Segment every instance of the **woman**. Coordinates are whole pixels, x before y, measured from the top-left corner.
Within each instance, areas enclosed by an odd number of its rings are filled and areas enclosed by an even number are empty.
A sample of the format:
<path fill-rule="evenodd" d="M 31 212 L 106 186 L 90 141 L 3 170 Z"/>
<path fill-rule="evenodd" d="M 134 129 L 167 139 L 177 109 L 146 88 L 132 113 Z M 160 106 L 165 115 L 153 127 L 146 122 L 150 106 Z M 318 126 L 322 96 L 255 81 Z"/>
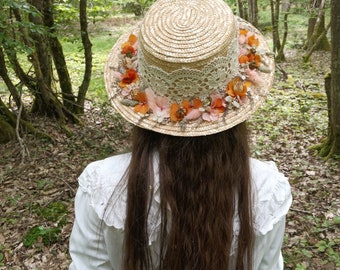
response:
<path fill-rule="evenodd" d="M 274 64 L 263 36 L 250 24 L 234 16 L 228 6 L 221 0 L 158 0 L 149 10 L 142 23 L 122 36 L 110 53 L 105 72 L 107 90 L 114 107 L 125 119 L 134 124 L 131 153 L 119 155 L 91 163 L 79 177 L 80 187 L 76 195 L 75 206 L 76 218 L 70 241 L 70 253 L 73 261 L 69 269 L 122 269 L 126 270 L 149 269 L 284 269 L 281 248 L 285 225 L 285 217 L 291 203 L 291 196 L 289 183 L 272 162 L 263 162 L 250 158 L 246 125 L 244 121 L 251 116 L 263 101 L 270 88 L 274 72 Z"/>

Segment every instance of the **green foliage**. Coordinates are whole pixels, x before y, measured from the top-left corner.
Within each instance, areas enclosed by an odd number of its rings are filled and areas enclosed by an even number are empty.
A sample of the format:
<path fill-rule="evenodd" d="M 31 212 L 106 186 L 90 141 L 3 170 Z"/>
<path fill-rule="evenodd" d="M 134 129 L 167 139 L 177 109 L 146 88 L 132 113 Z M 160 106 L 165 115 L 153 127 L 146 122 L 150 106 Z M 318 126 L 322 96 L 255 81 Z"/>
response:
<path fill-rule="evenodd" d="M 298 263 L 296 266 L 295 270 L 306 270 L 307 269 L 305 265 L 303 264 Z"/>
<path fill-rule="evenodd" d="M 315 258 L 315 254 L 324 253 L 323 260 L 319 263 L 325 265 L 329 263 L 334 263 L 335 267 L 340 267 L 340 256 L 338 250 L 340 243 L 340 239 L 336 238 L 333 239 L 332 233 L 336 235 L 336 231 L 339 226 L 339 221 L 340 217 L 336 216 L 329 220 L 322 218 L 308 215 L 304 218 L 309 221 L 312 228 L 308 235 L 305 239 L 299 239 L 296 245 L 292 246 L 289 254 L 285 254 L 285 259 L 287 264 L 293 264 L 296 262 L 308 259 L 309 260 Z M 294 269 L 307 269 L 306 264 L 296 263 Z M 321 235 L 325 234 L 327 236 L 320 240 L 317 240 L 320 233 Z"/>
<path fill-rule="evenodd" d="M 237 1 L 233 0 L 224 0 L 224 2 L 226 2 L 233 11 L 234 14 L 237 14 L 238 12 L 238 6 Z"/>
<path fill-rule="evenodd" d="M 332 262 L 338 267 L 340 267 L 340 255 L 337 251 L 338 248 L 340 244 L 340 239 L 336 239 L 334 240 L 326 238 L 325 239 L 318 241 L 315 246 L 319 249 L 318 250 L 324 253 L 327 259 L 327 261 Z M 331 231 L 329 232 L 335 231 L 338 227 L 339 229 L 340 220 L 340 216 L 336 216 L 331 220 L 318 220 L 318 226 L 315 227 L 314 232 L 317 233 L 321 233 L 325 231 Z"/>
<path fill-rule="evenodd" d="M 36 181 L 36 186 L 37 184 L 38 189 L 45 189 L 43 188 L 50 186 L 48 185 L 52 185 L 53 181 L 51 179 L 47 178 L 43 179 L 40 179 Z"/>
<path fill-rule="evenodd" d="M 56 3 L 54 4 L 55 16 L 55 22 L 59 24 L 64 24 L 68 22 L 74 22 L 76 18 L 79 18 L 79 13 L 78 9 L 70 4 L 66 3 Z"/>
<path fill-rule="evenodd" d="M 136 15 L 136 16 L 140 16 L 144 15 L 145 11 L 151 6 L 154 1 L 155 0 L 137 0 L 133 1 L 129 1 L 123 5 L 122 11 L 125 13 L 132 13 Z"/>
<path fill-rule="evenodd" d="M 24 237 L 23 242 L 24 246 L 28 247 L 32 247 L 36 244 L 40 244 L 42 243 L 47 246 L 54 243 L 58 240 L 58 236 L 61 231 L 61 227 L 52 228 L 41 226 L 34 226 L 36 227 L 31 228 L 28 232 Z"/>
<path fill-rule="evenodd" d="M 0 46 L 1 46 L 14 52 L 20 52 L 29 54 L 32 53 L 32 48 L 31 48 L 25 44 L 23 31 L 38 33 L 46 33 L 46 29 L 44 27 L 36 25 L 24 19 L 30 16 L 38 16 L 39 12 L 31 6 L 25 1 L 15 0 L 0 0 L 0 6 L 2 7 L 0 10 Z M 21 21 L 14 20 L 10 9 L 16 9 L 20 10 L 23 20 Z M 26 37 L 30 42 L 32 41 L 27 34 Z"/>
<path fill-rule="evenodd" d="M 57 202 L 53 202 L 47 206 L 42 208 L 37 207 L 35 211 L 38 215 L 44 218 L 48 221 L 54 222 L 58 222 L 61 225 L 65 224 L 66 222 L 67 207 L 65 203 L 58 201 Z"/>
<path fill-rule="evenodd" d="M 32 247 L 36 245 L 44 244 L 45 245 L 49 245 L 58 241 L 60 232 L 61 232 L 63 226 L 68 222 L 67 217 L 68 212 L 66 204 L 59 201 L 50 203 L 47 207 L 40 207 L 38 203 L 33 206 L 33 212 L 47 221 L 57 223 L 56 227 L 46 226 L 35 226 L 29 229 L 29 230 L 25 235 L 23 239 L 23 244 L 27 247 Z"/>
<path fill-rule="evenodd" d="M 54 6 L 56 17 L 56 22 L 60 24 L 66 24 L 64 23 L 74 22 L 74 24 L 79 17 L 79 1 L 61 0 L 54 4 Z M 87 3 L 88 4 L 87 9 L 87 13 L 88 19 L 94 22 L 105 18 L 115 13 L 113 6 L 116 1 L 112 0 L 111 1 L 93 0 L 88 0 Z"/>

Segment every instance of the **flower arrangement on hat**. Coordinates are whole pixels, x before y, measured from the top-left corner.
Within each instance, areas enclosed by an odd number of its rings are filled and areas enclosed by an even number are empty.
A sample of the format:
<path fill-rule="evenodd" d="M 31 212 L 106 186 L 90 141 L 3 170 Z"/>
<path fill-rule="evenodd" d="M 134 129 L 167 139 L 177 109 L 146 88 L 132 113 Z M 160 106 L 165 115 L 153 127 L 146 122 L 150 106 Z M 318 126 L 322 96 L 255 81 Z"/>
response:
<path fill-rule="evenodd" d="M 256 51 L 260 43 L 255 33 L 246 29 L 240 29 L 238 37 L 239 51 L 238 61 L 239 61 L 241 75 L 235 77 L 227 83 L 223 94 L 219 93 L 212 93 L 205 101 L 198 98 L 188 99 L 184 99 L 180 102 L 175 102 L 164 96 L 157 96 L 150 87 L 142 88 L 138 71 L 138 37 L 131 33 L 128 40 L 121 45 L 121 49 L 118 57 L 120 59 L 117 70 L 112 73 L 121 91 L 121 95 L 124 97 L 120 102 L 126 106 L 132 106 L 135 113 L 151 117 L 159 123 L 166 122 L 183 122 L 196 120 L 200 119 L 204 121 L 211 122 L 218 120 L 227 110 L 240 108 L 247 99 L 249 93 L 249 89 L 253 86 L 261 86 L 262 79 L 258 72 L 269 72 L 262 60 L 261 54 Z"/>

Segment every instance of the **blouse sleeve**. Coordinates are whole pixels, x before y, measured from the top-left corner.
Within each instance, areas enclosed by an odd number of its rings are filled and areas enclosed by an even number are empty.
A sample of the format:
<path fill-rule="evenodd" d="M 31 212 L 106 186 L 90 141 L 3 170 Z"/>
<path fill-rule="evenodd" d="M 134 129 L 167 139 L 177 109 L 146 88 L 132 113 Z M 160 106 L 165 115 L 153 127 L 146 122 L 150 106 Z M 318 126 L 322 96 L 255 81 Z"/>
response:
<path fill-rule="evenodd" d="M 113 268 L 110 262 L 105 241 L 103 238 L 104 236 L 102 232 L 104 224 L 103 223 L 90 205 L 90 195 L 79 188 L 75 198 L 75 213 L 76 215 L 70 239 L 69 249 L 72 260 L 69 270 L 88 270 L 92 269 L 103 270 L 112 270 Z"/>
<path fill-rule="evenodd" d="M 254 257 L 255 265 L 254 269 L 261 270 L 280 270 L 284 269 L 283 256 L 282 258 L 281 248 L 283 240 L 285 227 L 285 217 L 282 217 L 281 220 L 274 225 L 272 230 L 268 232 L 264 235 L 260 235 L 256 237 L 255 242 Z"/>
<path fill-rule="evenodd" d="M 262 270 L 283 270 L 284 268 L 281 249 L 284 236 L 286 216 L 292 202 L 291 188 L 287 178 L 283 174 L 279 172 L 276 166 L 273 162 L 267 162 L 253 161 L 254 169 L 254 181 L 257 192 L 255 198 L 255 227 L 257 232 L 256 234 L 254 254 L 255 268 L 253 269 Z"/>

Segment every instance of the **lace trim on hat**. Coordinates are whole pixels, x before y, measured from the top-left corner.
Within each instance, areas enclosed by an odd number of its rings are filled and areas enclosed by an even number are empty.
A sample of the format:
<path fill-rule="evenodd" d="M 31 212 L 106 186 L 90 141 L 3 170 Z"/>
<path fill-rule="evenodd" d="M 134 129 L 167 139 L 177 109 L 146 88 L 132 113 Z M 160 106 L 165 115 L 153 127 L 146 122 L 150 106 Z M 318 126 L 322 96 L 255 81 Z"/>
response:
<path fill-rule="evenodd" d="M 206 64 L 202 70 L 186 68 L 177 69 L 169 73 L 155 66 L 150 66 L 146 61 L 142 50 L 138 50 L 138 73 L 144 75 L 140 77 L 143 85 L 146 85 L 152 89 L 157 95 L 169 97 L 173 102 L 180 102 L 185 99 L 199 98 L 202 100 L 204 99 L 213 93 L 224 93 L 227 83 L 237 76 L 240 76 L 238 58 L 238 41 L 236 37 L 231 43 L 228 49 L 228 55 L 224 57 L 216 57 L 207 64 Z"/>
<path fill-rule="evenodd" d="M 144 58 L 142 49 L 138 49 L 137 35 L 131 34 L 127 42 L 122 44 L 117 71 L 113 72 L 117 84 L 121 90 L 120 104 L 133 107 L 133 112 L 150 118 L 159 123 L 166 124 L 170 122 L 179 122 L 184 131 L 187 122 L 197 120 L 198 124 L 202 120 L 208 122 L 216 121 L 227 114 L 232 110 L 236 110 L 245 104 L 249 104 L 247 100 L 252 98 L 249 88 L 260 86 L 263 82 L 259 72 L 271 72 L 263 68 L 263 57 L 255 50 L 260 44 L 258 37 L 252 32 L 246 29 L 240 29 L 240 35 L 231 43 L 229 57 L 217 57 L 201 71 L 187 68 L 182 68 L 168 73 L 154 66 L 149 67 Z M 220 88 L 224 81 L 224 88 L 209 92 L 210 89 Z M 196 80 L 209 89 L 201 89 Z M 142 65 L 139 64 L 139 54 L 141 57 Z M 225 81 L 228 77 L 232 77 L 230 81 Z M 257 88 L 259 96 L 262 92 Z M 151 84 L 155 86 L 157 91 L 153 88 Z M 233 70 L 234 65 L 238 66 Z"/>

